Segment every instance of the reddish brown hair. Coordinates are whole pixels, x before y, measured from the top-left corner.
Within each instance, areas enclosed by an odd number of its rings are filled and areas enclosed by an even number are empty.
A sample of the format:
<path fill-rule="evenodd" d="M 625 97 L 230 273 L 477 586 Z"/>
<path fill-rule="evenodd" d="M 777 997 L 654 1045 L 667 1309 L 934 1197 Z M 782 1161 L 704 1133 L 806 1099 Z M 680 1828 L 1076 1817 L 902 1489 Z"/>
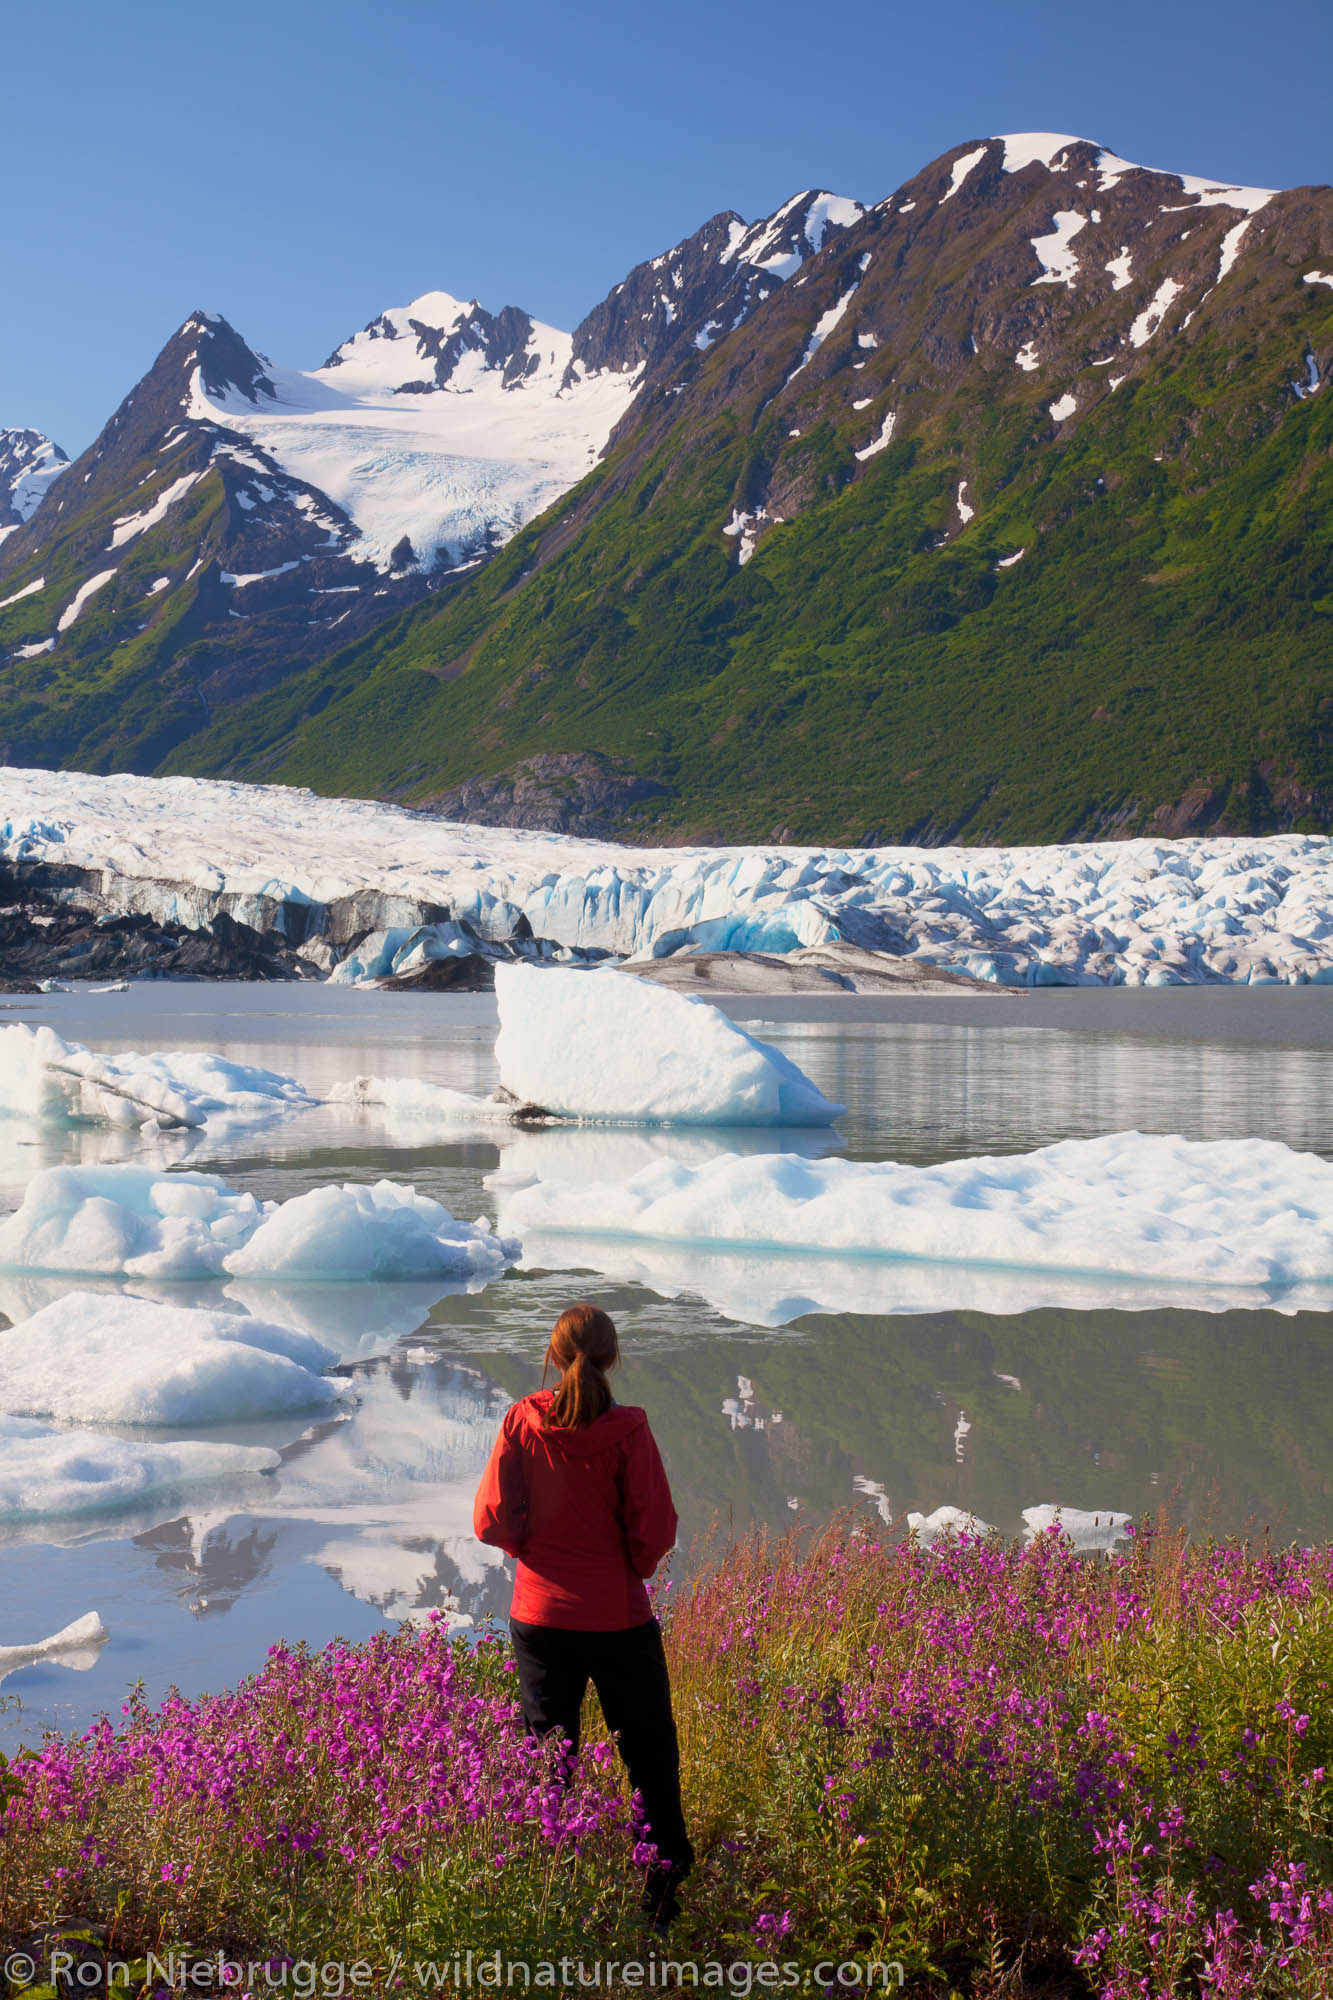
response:
<path fill-rule="evenodd" d="M 613 1399 L 606 1374 L 620 1359 L 616 1326 L 604 1311 L 586 1302 L 567 1307 L 554 1325 L 544 1364 L 554 1363 L 562 1372 L 546 1417 L 546 1427 L 577 1428 L 592 1422 L 610 1407 Z"/>

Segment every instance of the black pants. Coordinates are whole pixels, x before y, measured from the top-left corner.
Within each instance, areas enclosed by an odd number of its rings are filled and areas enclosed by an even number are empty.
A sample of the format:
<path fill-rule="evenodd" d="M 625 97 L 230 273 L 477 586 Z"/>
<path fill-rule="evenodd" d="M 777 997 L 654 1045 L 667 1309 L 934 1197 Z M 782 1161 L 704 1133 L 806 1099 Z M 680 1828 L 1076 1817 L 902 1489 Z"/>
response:
<path fill-rule="evenodd" d="M 675 1887 L 692 1868 L 694 1855 L 683 1818 L 677 1733 L 672 1712 L 668 1673 L 659 1624 L 654 1620 L 620 1631 L 585 1631 L 510 1622 L 522 1710 L 529 1730 L 539 1736 L 559 1730 L 578 1750 L 581 1703 L 591 1677 L 609 1730 L 615 1731 L 632 1786 L 641 1794 L 649 1834 L 662 1860 L 650 1874 L 645 1904 L 655 1914 L 673 1912 Z"/>

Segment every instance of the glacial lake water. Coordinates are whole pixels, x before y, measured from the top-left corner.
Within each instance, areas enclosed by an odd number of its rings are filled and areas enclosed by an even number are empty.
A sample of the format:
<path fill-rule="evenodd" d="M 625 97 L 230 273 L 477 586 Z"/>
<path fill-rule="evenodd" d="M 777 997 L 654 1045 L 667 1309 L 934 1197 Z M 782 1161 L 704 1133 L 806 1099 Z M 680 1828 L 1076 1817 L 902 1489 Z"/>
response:
<path fill-rule="evenodd" d="M 0 1748 L 88 1721 L 142 1680 L 150 1697 L 224 1687 L 258 1667 L 272 1642 L 357 1637 L 440 1605 L 479 1623 L 507 1606 L 507 1574 L 470 1536 L 471 1495 L 504 1404 L 537 1384 L 548 1327 L 563 1304 L 586 1295 L 615 1314 L 626 1351 L 618 1396 L 645 1405 L 669 1465 L 686 1543 L 758 1522 L 779 1532 L 855 1506 L 884 1521 L 951 1503 L 1016 1534 L 1024 1507 L 1045 1503 L 1137 1513 L 1161 1509 L 1199 1534 L 1269 1529 L 1283 1541 L 1333 1535 L 1333 1312 L 1199 1308 L 1188 1289 L 1148 1310 L 1106 1281 L 1056 1305 L 1030 1305 L 997 1273 L 880 1274 L 864 1296 L 855 1269 L 824 1272 L 777 1257 L 625 1257 L 612 1243 L 583 1239 L 474 1293 L 415 1283 L 232 1289 L 230 1304 L 316 1330 L 342 1353 L 358 1394 L 350 1415 L 157 1434 L 265 1443 L 282 1453 L 278 1471 L 123 1514 L 0 1527 L 0 1646 L 35 1642 L 96 1609 L 111 1637 L 97 1655 L 21 1667 L 0 1685 Z M 215 1171 L 260 1197 L 281 1199 L 328 1181 L 407 1180 L 463 1217 L 496 1213 L 496 1169 L 614 1179 L 664 1149 L 698 1160 L 723 1149 L 795 1147 L 922 1163 L 1131 1129 L 1213 1138 L 1259 1136 L 1333 1156 L 1333 1002 L 1326 988 L 1049 991 L 1002 998 L 750 999 L 734 1008 L 849 1110 L 834 1135 L 454 1131 L 317 1108 L 223 1143 L 101 1132 L 0 1129 L 0 1209 L 14 1207 L 35 1168 L 77 1158 L 139 1158 Z M 318 1094 L 355 1075 L 418 1076 L 479 1094 L 495 1082 L 491 997 L 406 995 L 336 988 L 166 984 L 4 1001 L 0 1021 L 38 1021 L 101 1050 L 204 1048 L 296 1076 Z M 17 1320 L 61 1285 L 0 1276 L 0 1310 Z"/>

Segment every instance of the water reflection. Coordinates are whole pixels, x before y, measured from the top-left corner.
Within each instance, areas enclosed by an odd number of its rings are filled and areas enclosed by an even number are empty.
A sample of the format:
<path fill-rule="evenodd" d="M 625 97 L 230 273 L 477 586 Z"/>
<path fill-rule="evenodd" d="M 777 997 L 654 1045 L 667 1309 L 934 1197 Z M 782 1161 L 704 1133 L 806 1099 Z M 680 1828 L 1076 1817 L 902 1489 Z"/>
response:
<path fill-rule="evenodd" d="M 1164 1504 L 1199 1531 L 1269 1524 L 1286 1539 L 1333 1533 L 1333 1317 L 1292 1293 L 1238 1311 L 1223 1293 L 1191 1286 L 1187 1305 L 1101 1281 L 845 1258 L 694 1252 L 674 1246 L 564 1238 L 527 1242 L 524 1268 L 472 1295 L 432 1284 L 158 1287 L 178 1303 L 218 1303 L 301 1327 L 336 1345 L 359 1389 L 356 1407 L 336 1421 L 211 1428 L 208 1436 L 272 1445 L 282 1457 L 274 1473 L 115 1517 L 32 1525 L 0 1550 L 0 1644 L 33 1639 L 97 1608 L 112 1640 L 78 1676 L 50 1661 L 21 1668 L 5 1684 L 25 1705 L 0 1717 L 6 1746 L 115 1705 L 140 1674 L 155 1697 L 173 1680 L 192 1692 L 255 1670 L 272 1640 L 359 1635 L 435 1607 L 479 1621 L 508 1603 L 504 1565 L 471 1538 L 471 1494 L 507 1399 L 536 1386 L 549 1325 L 572 1296 L 589 1295 L 617 1317 L 627 1349 L 619 1396 L 646 1406 L 668 1461 L 687 1540 L 754 1520 L 780 1531 L 854 1505 L 885 1527 L 950 1506 L 1018 1533 L 1024 1510 L 1045 1503 L 1135 1513 Z M 1209 1138 L 1254 1134 L 1333 1154 L 1333 1047 L 1323 1029 L 1299 1030 L 1301 995 L 1184 996 L 1210 1023 L 1207 1035 L 1144 1032 L 1169 1019 L 1153 995 L 1063 995 L 1039 1029 L 1000 1003 L 973 1018 L 783 1021 L 764 1031 L 850 1111 L 836 1135 L 802 1135 L 802 1147 L 923 1162 L 1135 1127 Z M 416 1075 L 480 1095 L 494 1084 L 489 999 L 199 987 L 85 998 L 45 995 L 29 1015 L 106 1049 L 204 1047 L 296 1076 L 317 1092 L 354 1074 Z M 737 1144 L 733 1134 L 406 1130 L 322 1108 L 222 1142 L 204 1135 L 187 1160 L 265 1199 L 284 1199 L 335 1178 L 407 1180 L 470 1220 L 528 1175 L 612 1181 L 667 1150 L 695 1165 Z M 0 1200 L 15 1199 L 34 1168 L 94 1148 L 159 1147 L 163 1166 L 185 1159 L 162 1139 L 89 1128 L 32 1143 L 0 1125 Z M 0 1310 L 18 1319 L 70 1288 L 67 1280 L 0 1279 Z M 748 1144 L 794 1146 L 790 1136 L 748 1134 Z"/>

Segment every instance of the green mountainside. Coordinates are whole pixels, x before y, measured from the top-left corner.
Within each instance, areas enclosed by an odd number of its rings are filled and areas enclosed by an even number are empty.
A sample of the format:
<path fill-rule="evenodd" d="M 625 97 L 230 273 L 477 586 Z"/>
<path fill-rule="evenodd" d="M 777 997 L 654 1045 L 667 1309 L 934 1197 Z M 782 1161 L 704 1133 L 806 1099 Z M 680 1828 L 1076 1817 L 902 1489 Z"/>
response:
<path fill-rule="evenodd" d="M 1333 190 L 1260 195 L 1129 167 L 1081 141 L 1007 171 L 1004 141 L 953 150 L 825 245 L 729 333 L 701 334 L 671 375 L 640 394 L 597 468 L 467 582 L 403 610 L 268 688 L 229 702 L 140 768 L 307 784 L 326 792 L 385 795 L 467 817 L 614 831 L 631 838 L 1042 841 L 1120 832 L 1253 831 L 1333 825 Z M 12 762 L 25 747 L 5 708 Z"/>

